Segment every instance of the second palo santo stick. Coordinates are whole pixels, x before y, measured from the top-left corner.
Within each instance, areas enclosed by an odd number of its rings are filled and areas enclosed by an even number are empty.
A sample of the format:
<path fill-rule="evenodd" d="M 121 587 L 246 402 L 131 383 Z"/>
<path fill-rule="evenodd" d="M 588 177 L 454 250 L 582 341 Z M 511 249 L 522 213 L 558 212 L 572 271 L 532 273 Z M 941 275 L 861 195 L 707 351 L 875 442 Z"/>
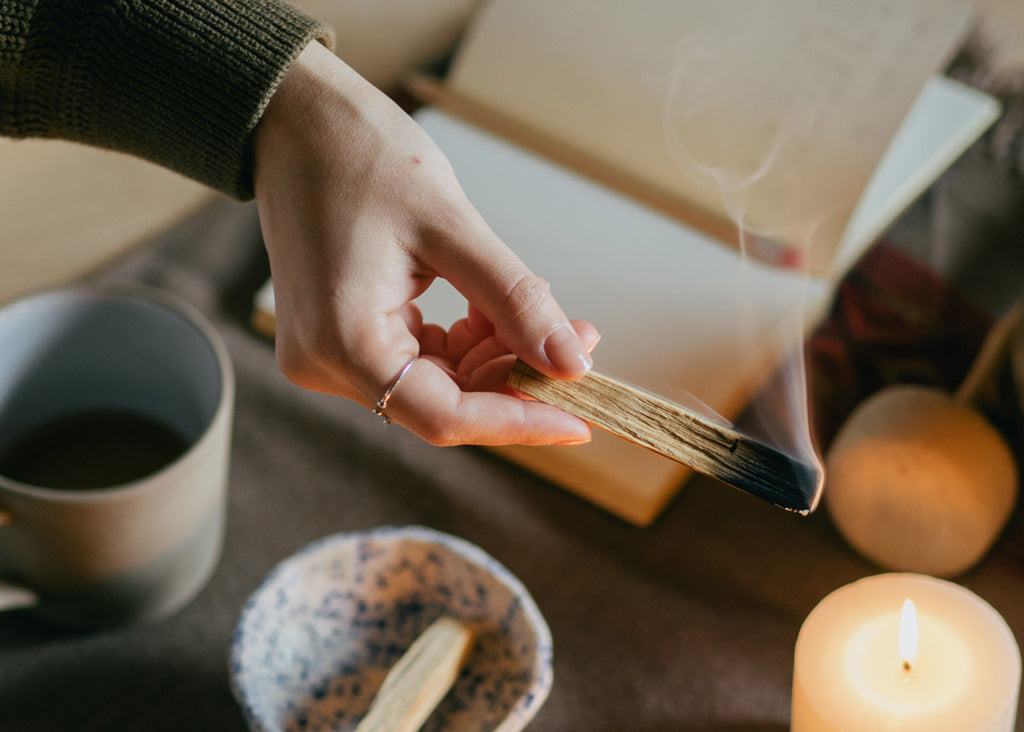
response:
<path fill-rule="evenodd" d="M 430 626 L 413 644 L 386 676 L 367 714 L 354 732 L 417 732 L 456 680 L 473 645 L 473 632 L 466 626 L 451 618 L 443 617 Z"/>
<path fill-rule="evenodd" d="M 818 465 L 800 460 L 674 403 L 629 385 L 593 372 L 576 381 L 560 381 L 544 376 L 522 361 L 517 361 L 507 382 L 511 387 L 537 400 L 557 407 L 611 433 L 687 465 L 697 471 L 752 494 L 783 508 L 805 514 L 814 510 L 820 497 L 824 476 Z"/>

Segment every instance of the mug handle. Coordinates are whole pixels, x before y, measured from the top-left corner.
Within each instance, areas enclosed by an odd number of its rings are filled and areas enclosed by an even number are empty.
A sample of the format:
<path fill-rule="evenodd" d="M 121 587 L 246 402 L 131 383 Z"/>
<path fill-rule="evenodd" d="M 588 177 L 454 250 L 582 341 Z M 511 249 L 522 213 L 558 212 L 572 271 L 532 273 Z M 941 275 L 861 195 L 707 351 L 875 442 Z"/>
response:
<path fill-rule="evenodd" d="M 39 601 L 38 595 L 32 590 L 0 579 L 0 611 L 24 608 L 36 605 Z M 6 511 L 0 510 L 0 527 L 10 524 L 12 519 L 11 514 Z"/>

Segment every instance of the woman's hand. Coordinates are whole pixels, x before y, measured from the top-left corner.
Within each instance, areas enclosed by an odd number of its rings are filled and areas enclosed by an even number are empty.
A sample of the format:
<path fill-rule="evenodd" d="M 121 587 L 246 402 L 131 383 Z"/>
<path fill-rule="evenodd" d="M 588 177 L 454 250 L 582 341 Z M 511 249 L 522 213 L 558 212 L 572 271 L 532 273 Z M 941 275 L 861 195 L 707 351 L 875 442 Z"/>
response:
<path fill-rule="evenodd" d="M 282 372 L 300 386 L 345 397 L 372 409 L 407 361 L 420 355 L 396 387 L 387 406 L 387 416 L 433 444 L 576 444 L 590 440 L 586 423 L 550 406 L 517 398 L 503 384 L 515 355 L 549 376 L 567 379 L 582 377 L 592 365 L 588 353 L 600 337 L 589 323 L 568 321 L 544 283 L 498 239 L 467 200 L 442 153 L 410 117 L 321 45 L 313 42 L 302 53 L 276 90 L 254 136 L 254 189 L 275 288 L 277 355 Z M 438 277 L 446 279 L 468 299 L 467 316 L 447 329 L 424 323 L 414 300 Z"/>

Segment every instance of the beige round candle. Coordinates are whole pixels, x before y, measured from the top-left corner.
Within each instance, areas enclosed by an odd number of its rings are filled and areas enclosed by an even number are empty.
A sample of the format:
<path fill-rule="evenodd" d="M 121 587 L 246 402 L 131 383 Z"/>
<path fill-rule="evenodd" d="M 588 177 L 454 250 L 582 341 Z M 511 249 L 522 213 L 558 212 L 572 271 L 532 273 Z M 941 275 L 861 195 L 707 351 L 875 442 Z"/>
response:
<path fill-rule="evenodd" d="M 796 642 L 793 689 L 791 732 L 1014 732 L 1021 675 L 1021 655 L 1014 636 L 1002 617 L 980 597 L 954 583 L 919 574 L 895 573 L 869 577 L 836 590 L 821 601 L 804 622 Z M 904 604 L 912 604 L 914 612 L 904 613 Z"/>

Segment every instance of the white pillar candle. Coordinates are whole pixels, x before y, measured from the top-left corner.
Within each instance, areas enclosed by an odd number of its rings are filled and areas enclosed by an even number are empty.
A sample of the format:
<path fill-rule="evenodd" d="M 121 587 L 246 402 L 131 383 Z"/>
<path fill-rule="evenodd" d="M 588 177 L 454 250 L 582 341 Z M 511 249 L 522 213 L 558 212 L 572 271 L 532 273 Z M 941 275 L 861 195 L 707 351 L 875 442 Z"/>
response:
<path fill-rule="evenodd" d="M 1010 732 L 1014 731 L 1021 676 L 1021 655 L 1013 634 L 1001 616 L 985 601 L 959 585 L 927 576 L 914 574 L 886 574 L 869 577 L 836 590 L 821 601 L 802 625 L 795 651 L 791 732 Z M 900 642 L 900 622 L 903 615 L 916 616 L 918 637 L 915 651 L 909 629 L 904 631 L 904 641 Z M 903 610 L 908 598 L 914 607 Z"/>

